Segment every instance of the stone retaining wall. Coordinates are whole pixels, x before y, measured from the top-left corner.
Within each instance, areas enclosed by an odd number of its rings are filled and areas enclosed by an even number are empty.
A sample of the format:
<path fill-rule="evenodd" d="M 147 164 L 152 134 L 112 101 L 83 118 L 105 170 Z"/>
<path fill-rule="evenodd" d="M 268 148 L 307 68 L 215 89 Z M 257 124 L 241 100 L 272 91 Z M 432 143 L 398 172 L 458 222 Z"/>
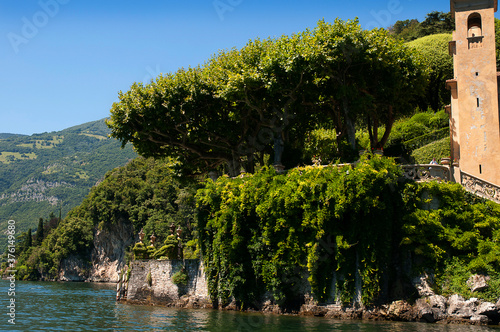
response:
<path fill-rule="evenodd" d="M 430 287 L 424 287 L 430 278 L 426 275 L 415 279 L 415 286 L 418 290 L 420 296 L 414 304 L 401 300 L 376 307 L 369 308 L 362 306 L 346 307 L 339 304 L 320 305 L 308 294 L 304 295 L 305 303 L 294 314 L 316 316 L 337 319 L 357 319 L 380 320 L 413 321 L 435 323 L 453 323 L 483 325 L 498 325 L 500 321 L 500 300 L 495 304 L 473 298 L 466 300 L 456 294 L 447 298 L 433 293 Z M 198 260 L 136 260 L 130 264 L 129 271 L 123 270 L 117 286 L 117 299 L 125 302 L 153 305 L 164 305 L 172 307 L 189 308 L 213 308 L 208 292 L 207 282 L 202 263 Z M 262 303 L 258 305 L 258 310 L 265 313 L 284 314 L 283 309 L 268 299 L 263 299 Z M 188 277 L 188 284 L 184 286 L 179 286 L 173 283 L 172 276 L 184 267 Z M 219 309 L 232 310 L 240 310 L 235 302 L 227 306 Z"/>
<path fill-rule="evenodd" d="M 156 304 L 189 308 L 202 308 L 211 307 L 206 279 L 203 267 L 199 260 L 137 260 L 130 263 L 130 272 L 124 272 L 117 286 L 117 299 L 135 303 Z M 173 283 L 172 276 L 184 267 L 188 276 L 188 284 L 184 286 L 179 286 Z"/>

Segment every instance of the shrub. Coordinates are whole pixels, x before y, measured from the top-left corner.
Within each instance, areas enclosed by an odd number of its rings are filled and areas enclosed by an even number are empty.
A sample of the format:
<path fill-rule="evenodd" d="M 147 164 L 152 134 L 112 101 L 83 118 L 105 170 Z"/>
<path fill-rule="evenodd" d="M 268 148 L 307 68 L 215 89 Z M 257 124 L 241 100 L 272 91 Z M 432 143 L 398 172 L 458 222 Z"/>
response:
<path fill-rule="evenodd" d="M 437 110 L 449 102 L 449 92 L 443 82 L 452 77 L 453 77 L 453 61 L 449 54 L 448 45 L 452 38 L 451 34 L 446 33 L 442 34 L 437 34 L 423 37 L 406 44 L 421 54 L 428 72 L 428 82 L 426 90 L 426 97 L 419 103 L 423 105 L 429 105 L 433 110 Z"/>
<path fill-rule="evenodd" d="M 172 275 L 172 282 L 177 285 L 180 286 L 186 286 L 188 283 L 188 275 L 184 267 L 183 268 Z"/>
<path fill-rule="evenodd" d="M 403 193 L 408 210 L 403 219 L 401 251 L 408 250 L 418 258 L 418 263 L 413 267 L 419 272 L 428 269 L 434 270 L 437 274 L 442 293 L 446 295 L 457 293 L 465 297 L 476 297 L 488 300 L 498 299 L 500 295 L 500 288 L 496 287 L 500 284 L 500 205 L 477 198 L 465 192 L 460 184 L 455 184 L 430 182 L 422 184 L 408 184 Z M 490 288 L 484 292 L 471 294 L 465 283 L 470 276 L 477 273 L 491 276 Z"/>
<path fill-rule="evenodd" d="M 306 162 L 315 159 L 320 159 L 325 164 L 333 162 L 340 157 L 338 150 L 337 143 L 337 136 L 335 130 L 324 129 L 322 128 L 311 131 L 307 136 L 304 146 L 304 158 Z"/>
<path fill-rule="evenodd" d="M 399 157 L 403 157 L 406 162 L 413 162 L 411 155 L 413 151 L 426 145 L 445 138 L 449 138 L 449 117 L 443 110 L 436 112 L 429 110 L 425 112 L 419 112 L 407 119 L 399 119 L 394 125 L 389 139 L 385 148 L 385 154 L 389 156 Z M 427 164 L 432 158 L 425 161 Z M 445 156 L 450 156 L 448 151 Z"/>
<path fill-rule="evenodd" d="M 434 157 L 438 161 L 445 157 L 449 157 L 451 152 L 450 149 L 450 139 L 451 138 L 447 137 L 434 142 L 433 142 L 413 151 L 411 156 L 415 163 L 420 164 L 426 164 L 430 162 Z"/>
<path fill-rule="evenodd" d="M 473 297 L 478 298 L 495 303 L 497 302 L 500 296 L 500 273 L 497 271 L 492 271 L 484 274 L 490 277 L 488 283 L 489 287 L 486 289 L 479 292 L 472 292 L 467 284 L 467 280 L 476 273 L 472 271 L 465 260 L 457 257 L 453 257 L 446 262 L 443 274 L 439 278 L 438 283 L 441 293 L 446 296 L 455 294 L 459 294 L 466 298 L 471 298 Z"/>
<path fill-rule="evenodd" d="M 200 257 L 200 249 L 198 245 L 198 241 L 196 240 L 191 240 L 186 243 L 186 244 L 183 249 L 183 255 L 184 259 L 196 259 Z"/>
<path fill-rule="evenodd" d="M 134 254 L 134 258 L 137 259 L 147 259 L 149 258 L 148 253 L 148 251 L 146 247 L 142 242 L 139 242 L 135 244 L 132 250 Z"/>
<path fill-rule="evenodd" d="M 178 240 L 177 240 L 175 235 L 169 235 L 164 242 L 164 246 L 163 246 L 154 253 L 154 257 L 158 259 L 178 259 L 178 254 L 177 250 L 178 246 Z"/>
<path fill-rule="evenodd" d="M 155 256 L 156 251 L 157 251 L 155 247 L 152 245 L 146 247 L 147 255 L 148 258 L 154 258 Z"/>

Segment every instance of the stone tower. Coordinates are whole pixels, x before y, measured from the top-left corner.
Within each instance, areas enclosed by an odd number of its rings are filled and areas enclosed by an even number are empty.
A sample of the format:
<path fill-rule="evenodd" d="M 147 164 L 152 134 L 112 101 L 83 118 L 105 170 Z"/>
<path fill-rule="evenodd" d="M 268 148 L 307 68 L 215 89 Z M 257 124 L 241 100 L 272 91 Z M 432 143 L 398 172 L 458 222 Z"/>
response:
<path fill-rule="evenodd" d="M 464 184 L 472 179 L 481 181 L 500 186 L 500 133 L 498 79 L 496 64 L 494 14 L 497 9 L 497 0 L 451 0 L 451 12 L 455 20 L 455 30 L 453 34 L 453 40 L 450 44 L 450 53 L 453 57 L 454 67 L 454 78 L 446 82 L 452 94 L 452 105 L 446 109 L 450 115 L 451 147 L 451 159 L 455 161 L 454 174 L 455 180 Z"/>

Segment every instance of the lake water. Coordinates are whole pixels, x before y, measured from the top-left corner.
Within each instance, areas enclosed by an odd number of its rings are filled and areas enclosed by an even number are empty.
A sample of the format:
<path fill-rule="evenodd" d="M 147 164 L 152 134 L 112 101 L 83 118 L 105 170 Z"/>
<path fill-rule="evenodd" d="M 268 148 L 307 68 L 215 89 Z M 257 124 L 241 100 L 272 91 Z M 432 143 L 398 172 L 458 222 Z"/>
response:
<path fill-rule="evenodd" d="M 11 296 L 9 296 L 9 281 L 0 279 L 0 331 L 229 331 L 233 332 L 240 331 L 346 331 L 381 332 L 444 331 L 457 332 L 500 331 L 495 328 L 467 326 L 441 325 L 418 323 L 339 321 L 322 318 L 269 315 L 228 312 L 222 312 L 214 310 L 190 310 L 174 309 L 157 306 L 143 306 L 115 303 L 115 285 L 111 284 L 36 282 L 15 282 L 15 325 L 9 324 L 9 308 Z"/>

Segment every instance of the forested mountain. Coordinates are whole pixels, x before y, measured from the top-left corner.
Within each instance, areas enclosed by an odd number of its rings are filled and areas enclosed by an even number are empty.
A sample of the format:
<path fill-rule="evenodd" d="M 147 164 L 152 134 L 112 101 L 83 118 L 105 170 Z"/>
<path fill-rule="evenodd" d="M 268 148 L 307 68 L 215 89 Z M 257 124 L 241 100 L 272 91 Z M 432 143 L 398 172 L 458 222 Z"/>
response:
<path fill-rule="evenodd" d="M 46 218 L 51 214 L 64 217 L 70 209 L 80 204 L 83 199 L 88 193 L 90 188 L 103 178 L 106 172 L 125 163 L 136 156 L 131 146 L 127 146 L 122 150 L 119 141 L 108 138 L 109 131 L 103 119 L 73 127 L 57 132 L 28 135 L 0 134 L 0 249 L 5 245 L 5 237 L 4 232 L 7 226 L 7 221 L 11 219 L 16 220 L 16 234 L 25 231 L 30 227 L 34 229 L 40 217 Z"/>

